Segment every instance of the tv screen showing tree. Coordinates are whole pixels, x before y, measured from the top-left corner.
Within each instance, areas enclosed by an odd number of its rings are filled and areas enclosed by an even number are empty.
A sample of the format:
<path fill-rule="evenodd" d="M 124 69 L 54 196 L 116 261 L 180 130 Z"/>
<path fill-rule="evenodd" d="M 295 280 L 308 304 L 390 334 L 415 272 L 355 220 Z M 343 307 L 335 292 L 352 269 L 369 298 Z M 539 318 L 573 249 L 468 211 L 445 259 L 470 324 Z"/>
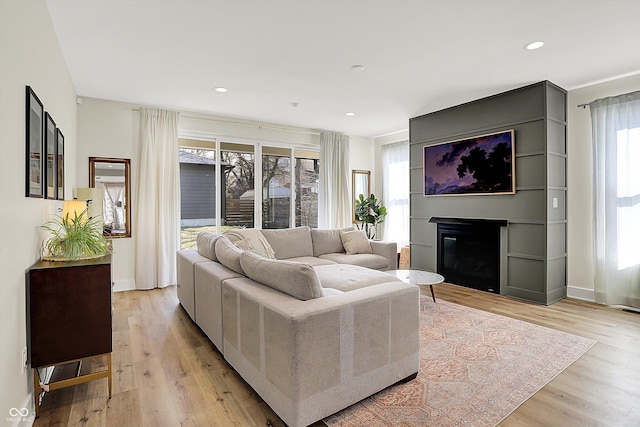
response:
<path fill-rule="evenodd" d="M 500 132 L 477 136 L 469 138 L 424 146 L 423 168 L 424 176 L 424 196 L 448 195 L 515 194 L 514 153 L 514 130 Z"/>

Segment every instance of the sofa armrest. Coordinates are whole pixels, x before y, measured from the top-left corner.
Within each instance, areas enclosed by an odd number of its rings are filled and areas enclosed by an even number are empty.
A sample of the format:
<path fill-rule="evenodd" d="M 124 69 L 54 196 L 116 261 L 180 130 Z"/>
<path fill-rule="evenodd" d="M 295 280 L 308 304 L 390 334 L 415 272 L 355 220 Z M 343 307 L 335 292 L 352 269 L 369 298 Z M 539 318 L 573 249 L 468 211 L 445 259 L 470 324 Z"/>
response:
<path fill-rule="evenodd" d="M 226 280 L 223 285 L 224 357 L 289 426 L 305 426 L 340 410 L 417 372 L 419 367 L 419 287 L 399 282 L 391 282 L 306 301 L 301 301 L 246 278 Z"/>
<path fill-rule="evenodd" d="M 375 254 L 383 256 L 388 259 L 387 270 L 397 270 L 398 260 L 397 243 L 389 241 L 380 241 L 370 240 L 372 251 Z"/>
<path fill-rule="evenodd" d="M 191 319 L 195 321 L 195 297 L 194 293 L 195 285 L 195 278 L 194 273 L 196 264 L 204 262 L 212 262 L 211 260 L 203 256 L 196 249 L 190 249 L 186 250 L 180 250 L 176 252 L 177 274 L 177 295 L 181 305 L 184 307 Z"/>

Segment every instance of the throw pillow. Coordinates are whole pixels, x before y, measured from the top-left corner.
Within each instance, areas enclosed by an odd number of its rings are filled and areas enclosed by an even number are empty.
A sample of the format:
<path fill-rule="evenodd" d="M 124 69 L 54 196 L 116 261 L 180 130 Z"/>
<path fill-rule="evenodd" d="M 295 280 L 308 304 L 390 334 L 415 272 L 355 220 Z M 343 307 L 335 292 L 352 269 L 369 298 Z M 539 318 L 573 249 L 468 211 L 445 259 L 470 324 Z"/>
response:
<path fill-rule="evenodd" d="M 244 250 L 253 252 L 264 257 L 275 259 L 275 252 L 260 230 L 254 229 L 234 229 L 225 232 L 224 235 L 228 237 L 235 245 Z"/>
<path fill-rule="evenodd" d="M 263 257 L 251 252 L 243 252 L 240 257 L 240 261 L 245 274 L 250 278 L 265 285 L 303 301 L 321 297 L 324 295 L 323 291 L 315 271 L 311 265 L 307 264 L 281 260 L 275 260 Z"/>
<path fill-rule="evenodd" d="M 311 229 L 311 234 L 313 246 L 313 255 L 316 257 L 330 253 L 345 253 L 340 234 L 343 231 L 353 231 L 354 227 L 347 227 L 349 228 L 337 229 Z"/>
<path fill-rule="evenodd" d="M 340 234 L 343 245 L 346 251 L 347 255 L 360 254 L 372 254 L 372 249 L 370 243 L 367 237 L 365 232 L 361 230 L 356 230 L 354 231 L 342 231 Z"/>
<path fill-rule="evenodd" d="M 211 232 L 204 231 L 199 233 L 196 238 L 197 248 L 198 252 L 203 256 L 212 260 L 213 261 L 217 261 L 215 250 L 215 244 L 216 240 L 221 236 Z"/>
<path fill-rule="evenodd" d="M 240 249 L 225 236 L 221 236 L 216 240 L 215 245 L 216 255 L 220 263 L 226 267 L 240 274 L 245 275 L 240 262 L 240 256 L 244 251 Z"/>

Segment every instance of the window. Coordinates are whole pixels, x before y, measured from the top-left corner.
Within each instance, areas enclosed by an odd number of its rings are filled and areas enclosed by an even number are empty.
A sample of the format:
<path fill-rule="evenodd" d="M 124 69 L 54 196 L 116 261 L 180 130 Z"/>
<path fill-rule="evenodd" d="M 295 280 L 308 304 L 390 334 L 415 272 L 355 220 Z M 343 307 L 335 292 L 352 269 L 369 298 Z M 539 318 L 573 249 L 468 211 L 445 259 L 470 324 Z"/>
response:
<path fill-rule="evenodd" d="M 396 241 L 399 249 L 409 243 L 409 190 L 410 186 L 409 179 L 409 144 L 407 140 L 399 143 L 390 144 L 382 146 L 383 182 L 383 201 L 384 205 L 387 209 L 387 216 L 383 224 L 384 228 L 383 238 L 386 240 Z"/>
<path fill-rule="evenodd" d="M 618 130 L 616 133 L 617 151 L 617 232 L 618 269 L 622 270 L 640 264 L 640 225 L 638 224 L 640 216 L 640 162 L 640 128 Z"/>
<path fill-rule="evenodd" d="M 263 200 L 262 215 L 262 228 L 287 228 L 290 226 L 291 202 L 292 197 L 291 192 L 291 150 L 282 148 L 264 147 L 262 151 L 262 196 Z"/>
<path fill-rule="evenodd" d="M 317 228 L 318 224 L 318 196 L 319 164 L 318 153 L 307 153 L 299 152 L 295 154 L 301 157 L 295 157 L 295 193 L 296 207 L 295 211 L 296 219 L 296 226 L 308 226 L 312 228 Z"/>
<path fill-rule="evenodd" d="M 640 308 L 640 220 L 640 124 L 640 91 L 632 93 L 597 100 L 590 103 L 593 137 L 594 181 L 594 254 L 595 276 L 594 285 L 596 301 L 606 304 Z"/>
<path fill-rule="evenodd" d="M 255 221 L 255 161 L 254 146 L 242 144 L 221 143 L 221 177 L 224 181 L 224 191 L 225 197 L 221 214 L 221 225 L 227 228 L 253 228 Z"/>
<path fill-rule="evenodd" d="M 221 233 L 229 229 L 238 227 L 285 228 L 304 225 L 318 227 L 318 194 L 319 152 L 294 148 L 212 141 L 180 139 L 181 239 L 181 249 L 196 248 L 196 235 L 203 230 Z"/>
<path fill-rule="evenodd" d="M 182 146 L 179 150 L 180 174 L 181 231 L 181 249 L 192 249 L 196 247 L 196 236 L 201 231 L 216 232 L 216 186 L 215 182 L 217 166 L 215 159 L 215 149 L 198 147 L 194 144 L 184 140 L 179 140 Z"/>
<path fill-rule="evenodd" d="M 290 217 L 295 216 L 295 226 L 308 226 L 317 229 L 318 219 L 318 199 L 319 153 L 310 151 L 294 150 L 287 148 L 263 147 L 262 177 L 263 183 L 263 228 L 287 228 L 291 226 Z M 294 171 L 290 170 L 293 159 Z M 295 200 L 292 211 L 291 200 Z"/>

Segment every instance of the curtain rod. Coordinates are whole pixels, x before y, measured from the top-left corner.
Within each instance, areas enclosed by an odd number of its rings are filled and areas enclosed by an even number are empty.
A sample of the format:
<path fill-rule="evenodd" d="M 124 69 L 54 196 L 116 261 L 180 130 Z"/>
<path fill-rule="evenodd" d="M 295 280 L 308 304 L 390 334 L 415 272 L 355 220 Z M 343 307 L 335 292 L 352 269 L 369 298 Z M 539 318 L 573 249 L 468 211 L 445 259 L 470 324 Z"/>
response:
<path fill-rule="evenodd" d="M 218 119 L 214 118 L 205 117 L 182 113 L 180 113 L 180 116 L 184 117 L 204 120 L 213 121 L 221 123 L 231 124 L 244 126 L 255 127 L 259 129 L 266 129 L 282 131 L 303 134 L 318 136 L 320 135 L 320 132 L 307 131 L 277 126 L 270 125 L 266 125 L 235 120 Z M 132 108 L 132 111 L 140 112 L 140 108 Z"/>
<path fill-rule="evenodd" d="M 577 108 L 583 108 L 583 109 L 587 107 L 588 105 L 589 107 L 589 103 L 585 103 L 577 105 Z"/>

